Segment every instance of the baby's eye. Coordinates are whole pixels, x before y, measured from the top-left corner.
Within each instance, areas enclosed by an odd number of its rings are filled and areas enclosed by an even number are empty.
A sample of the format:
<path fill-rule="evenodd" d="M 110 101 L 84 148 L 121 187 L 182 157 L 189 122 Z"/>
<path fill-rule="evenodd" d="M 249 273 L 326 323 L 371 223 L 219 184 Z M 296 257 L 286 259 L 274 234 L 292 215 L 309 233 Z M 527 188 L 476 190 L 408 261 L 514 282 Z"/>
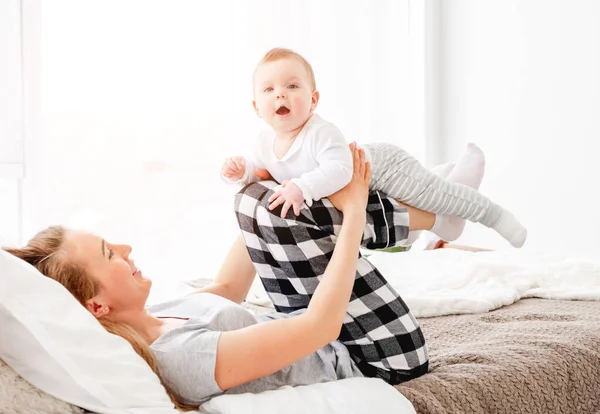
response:
<path fill-rule="evenodd" d="M 273 88 L 271 87 L 267 87 L 265 88 L 264 88 L 263 92 L 269 92 L 273 91 Z"/>
<path fill-rule="evenodd" d="M 110 259 L 112 258 L 114 254 L 113 250 L 109 249 L 108 251 L 109 255 L 108 253 L 108 258 Z"/>
<path fill-rule="evenodd" d="M 297 89 L 298 87 L 298 85 L 294 84 L 292 84 L 287 87 L 290 89 Z"/>

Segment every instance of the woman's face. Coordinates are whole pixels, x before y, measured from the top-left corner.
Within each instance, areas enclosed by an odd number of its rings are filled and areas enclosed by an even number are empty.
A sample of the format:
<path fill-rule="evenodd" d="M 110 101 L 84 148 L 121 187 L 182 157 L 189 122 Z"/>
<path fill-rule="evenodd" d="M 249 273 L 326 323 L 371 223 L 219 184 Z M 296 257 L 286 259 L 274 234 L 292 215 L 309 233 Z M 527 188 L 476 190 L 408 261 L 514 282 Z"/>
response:
<path fill-rule="evenodd" d="M 68 231 L 65 241 L 65 248 L 75 261 L 83 265 L 92 277 L 100 283 L 100 291 L 95 298 L 88 301 L 87 307 L 97 317 L 106 316 L 110 313 L 112 318 L 120 313 L 144 309 L 152 283 L 149 279 L 144 278 L 141 270 L 136 267 L 130 255 L 132 248 L 127 245 L 120 245 L 108 243 L 100 237 L 89 233 L 76 231 Z"/>

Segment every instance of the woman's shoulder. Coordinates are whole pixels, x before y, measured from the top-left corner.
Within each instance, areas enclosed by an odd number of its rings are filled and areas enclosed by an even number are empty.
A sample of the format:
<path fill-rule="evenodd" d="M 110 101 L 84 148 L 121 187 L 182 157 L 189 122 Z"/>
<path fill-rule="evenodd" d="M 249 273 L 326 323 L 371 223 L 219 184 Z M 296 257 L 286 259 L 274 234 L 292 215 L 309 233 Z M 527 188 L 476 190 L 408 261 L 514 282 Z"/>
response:
<path fill-rule="evenodd" d="M 148 310 L 156 316 L 172 316 L 189 318 L 184 324 L 162 335 L 150 346 L 161 368 L 161 374 L 174 390 L 187 404 L 198 405 L 215 395 L 222 393 L 214 378 L 217 351 L 220 334 L 224 331 L 239 329 L 257 323 L 253 315 L 237 303 L 210 293 L 200 293 L 149 307 Z"/>
<path fill-rule="evenodd" d="M 188 322 L 183 326 L 197 330 L 202 329 L 214 331 L 225 331 L 239 329 L 257 323 L 256 319 L 252 313 L 240 305 L 230 300 L 211 293 L 199 293 L 165 302 L 147 307 L 148 312 L 157 317 L 166 317 L 187 318 Z"/>
<path fill-rule="evenodd" d="M 188 317 L 203 313 L 208 308 L 216 308 L 227 307 L 233 305 L 237 305 L 233 302 L 220 296 L 207 292 L 205 293 L 199 293 L 176 298 L 166 301 L 148 306 L 147 311 L 156 316 L 173 316 Z M 176 314 L 166 315 L 169 313 L 190 313 L 190 315 L 174 315 Z"/>

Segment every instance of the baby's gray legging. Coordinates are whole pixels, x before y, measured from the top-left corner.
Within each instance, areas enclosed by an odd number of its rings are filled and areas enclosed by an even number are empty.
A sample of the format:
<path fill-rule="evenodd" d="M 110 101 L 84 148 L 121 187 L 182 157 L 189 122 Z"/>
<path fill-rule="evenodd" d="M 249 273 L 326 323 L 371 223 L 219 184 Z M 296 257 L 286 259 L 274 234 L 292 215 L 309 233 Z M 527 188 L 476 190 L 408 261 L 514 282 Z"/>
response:
<path fill-rule="evenodd" d="M 413 207 L 433 213 L 443 215 L 457 216 L 474 222 L 478 222 L 488 227 L 493 227 L 499 219 L 503 209 L 477 190 L 462 184 L 449 182 L 441 178 L 424 167 L 412 156 L 396 145 L 385 143 L 375 143 L 362 146 L 369 152 L 371 160 L 371 190 L 382 191 L 395 199 Z"/>

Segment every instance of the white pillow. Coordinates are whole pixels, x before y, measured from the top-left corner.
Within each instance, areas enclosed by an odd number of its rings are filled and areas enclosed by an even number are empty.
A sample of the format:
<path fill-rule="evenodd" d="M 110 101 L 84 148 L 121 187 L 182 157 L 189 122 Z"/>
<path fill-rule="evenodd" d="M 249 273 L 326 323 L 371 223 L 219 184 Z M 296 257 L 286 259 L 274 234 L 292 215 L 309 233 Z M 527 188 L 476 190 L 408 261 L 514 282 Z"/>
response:
<path fill-rule="evenodd" d="M 138 356 L 126 340 L 106 332 L 96 319 L 60 284 L 40 274 L 34 267 L 0 249 L 0 357 L 19 374 L 36 387 L 55 397 L 96 413 L 167 414 L 180 413 L 174 407 L 159 380 L 145 361 Z"/>
<path fill-rule="evenodd" d="M 255 394 L 222 395 L 214 398 L 200 407 L 200 414 L 277 414 L 281 413 L 292 414 L 354 414 L 375 413 L 416 414 L 415 410 L 411 403 L 396 389 L 382 380 L 374 378 L 350 378 L 337 381 L 294 387 L 287 386 L 279 389 Z"/>

